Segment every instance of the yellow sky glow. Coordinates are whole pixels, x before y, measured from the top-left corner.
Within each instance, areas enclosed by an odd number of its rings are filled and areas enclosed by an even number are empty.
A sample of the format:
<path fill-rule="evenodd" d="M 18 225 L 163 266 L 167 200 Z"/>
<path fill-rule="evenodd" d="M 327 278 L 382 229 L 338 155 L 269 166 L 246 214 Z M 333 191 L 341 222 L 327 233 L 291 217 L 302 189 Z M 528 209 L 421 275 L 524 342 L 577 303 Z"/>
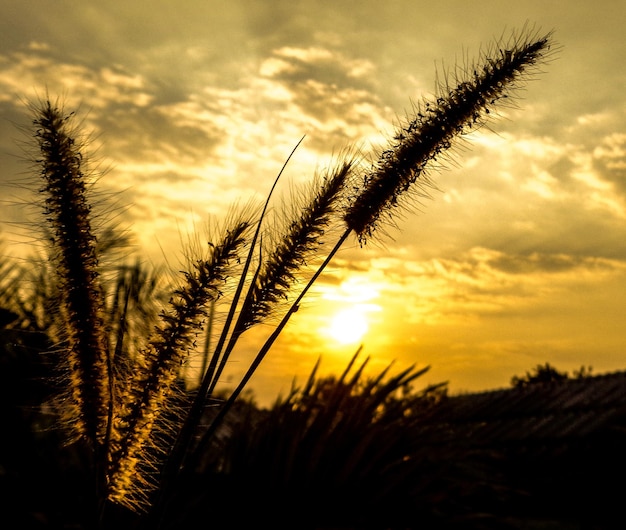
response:
<path fill-rule="evenodd" d="M 607 0 L 556 3 L 522 0 L 503 7 L 499 1 L 450 0 L 443 10 L 438 3 L 361 1 L 314 2 L 224 2 L 188 0 L 171 15 L 171 1 L 155 0 L 148 11 L 124 0 L 66 8 L 64 2 L 13 2 L 11 10 L 0 6 L 0 198 L 0 236 L 16 254 L 19 242 L 29 237 L 13 227 L 30 226 L 23 204 L 32 202 L 20 180 L 25 172 L 15 126 L 30 123 L 24 101 L 47 94 L 78 110 L 84 126 L 94 134 L 95 161 L 108 169 L 97 182 L 104 193 L 116 198 L 115 218 L 134 235 L 139 256 L 149 264 L 169 263 L 177 272 L 189 229 L 211 233 L 233 207 L 262 202 L 291 150 L 304 137 L 283 174 L 272 208 L 289 199 L 289 192 L 335 163 L 348 148 L 363 156 L 365 168 L 420 99 L 433 93 L 436 77 L 454 79 L 498 34 L 529 24 L 541 32 L 553 29 L 561 51 L 488 126 L 468 136 L 429 174 L 436 187 L 427 198 L 414 196 L 375 239 L 362 247 L 350 237 L 268 355 L 252 384 L 263 402 L 269 402 L 295 378 L 305 379 L 318 358 L 329 371 L 341 370 L 361 340 L 374 371 L 392 362 L 432 366 L 424 382 L 449 381 L 451 390 L 476 390 L 506 386 L 512 377 L 546 361 L 567 372 L 591 364 L 597 373 L 626 367 L 623 317 L 626 300 L 626 102 L 623 60 L 626 54 L 621 3 Z M 272 325 L 264 324 L 246 334 L 241 353 L 228 366 L 233 382 Z"/>

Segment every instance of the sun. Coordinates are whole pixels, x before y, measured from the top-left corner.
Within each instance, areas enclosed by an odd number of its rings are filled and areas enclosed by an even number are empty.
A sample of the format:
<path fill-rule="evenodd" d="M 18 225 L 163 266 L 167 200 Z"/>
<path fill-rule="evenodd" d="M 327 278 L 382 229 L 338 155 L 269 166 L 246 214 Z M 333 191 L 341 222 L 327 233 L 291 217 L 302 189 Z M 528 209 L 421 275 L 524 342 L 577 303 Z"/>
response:
<path fill-rule="evenodd" d="M 355 343 L 361 340 L 368 330 L 369 326 L 367 318 L 363 311 L 357 307 L 340 310 L 333 318 L 328 329 L 328 334 L 339 343 L 344 344 L 348 344 Z"/>

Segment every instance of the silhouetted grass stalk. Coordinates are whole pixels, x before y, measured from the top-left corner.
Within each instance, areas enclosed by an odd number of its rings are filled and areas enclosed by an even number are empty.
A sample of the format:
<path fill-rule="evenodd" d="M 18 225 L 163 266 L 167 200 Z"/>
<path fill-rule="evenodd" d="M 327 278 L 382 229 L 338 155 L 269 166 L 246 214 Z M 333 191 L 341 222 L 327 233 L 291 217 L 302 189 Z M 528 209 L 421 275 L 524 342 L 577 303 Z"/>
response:
<path fill-rule="evenodd" d="M 135 509 L 148 501 L 144 496 L 148 485 L 155 480 L 147 476 L 139 477 L 141 455 L 146 454 L 146 446 L 154 437 L 153 430 L 162 411 L 167 408 L 167 403 L 180 370 L 202 325 L 202 320 L 206 315 L 206 307 L 218 298 L 222 284 L 229 279 L 231 266 L 240 257 L 240 250 L 246 242 L 246 235 L 251 225 L 247 220 L 237 219 L 227 230 L 221 243 L 210 246 L 209 258 L 193 262 L 193 270 L 184 272 L 184 282 L 170 302 L 170 310 L 161 314 L 163 325 L 156 330 L 156 334 L 144 356 L 144 363 L 135 372 L 127 388 L 128 395 L 123 396 L 122 407 L 116 418 L 121 439 L 115 440 L 110 475 L 110 499 Z M 140 490 L 135 487 L 138 481 L 144 486 Z"/>
<path fill-rule="evenodd" d="M 41 192 L 45 195 L 44 212 L 51 229 L 49 234 L 52 251 L 51 257 L 57 272 L 61 302 L 59 309 L 62 320 L 60 336 L 64 343 L 61 347 L 65 353 L 71 392 L 71 403 L 76 411 L 71 415 L 78 433 L 90 441 L 94 447 L 99 495 L 106 495 L 106 465 L 111 426 L 113 395 L 112 366 L 107 344 L 103 313 L 104 301 L 99 279 L 96 240 L 91 227 L 91 209 L 87 197 L 88 181 L 82 170 L 83 157 L 76 137 L 70 126 L 71 115 L 67 115 L 48 101 L 35 108 L 34 134 L 39 146 L 40 156 L 36 161 L 41 168 L 40 175 L 44 183 Z"/>
<path fill-rule="evenodd" d="M 268 258 L 261 260 L 259 266 L 254 274 L 226 347 L 215 372 L 209 369 L 196 395 L 193 406 L 182 430 L 169 463 L 171 471 L 166 476 L 177 476 L 185 460 L 192 452 L 192 435 L 197 432 L 203 409 L 212 394 L 231 353 L 242 334 L 252 326 L 268 318 L 282 300 L 287 299 L 287 294 L 297 279 L 296 274 L 323 244 L 323 237 L 330 224 L 336 217 L 343 200 L 343 191 L 349 180 L 353 165 L 352 160 L 346 160 L 332 172 L 323 177 L 319 186 L 314 187 L 309 202 L 299 209 L 300 215 L 289 222 L 287 232 L 268 254 Z M 171 482 L 166 478 L 169 487 L 175 487 L 175 479 Z M 277 335 L 282 331 L 283 325 L 272 333 Z M 214 355 L 212 363 L 214 367 L 218 357 Z M 323 267 L 316 272 L 317 276 L 322 272 Z M 289 311 L 295 310 L 293 304 Z M 241 382 L 236 395 L 240 392 Z M 167 497 L 168 491 L 162 492 Z"/>
<path fill-rule="evenodd" d="M 288 229 L 283 238 L 274 244 L 270 243 L 271 250 L 255 275 L 240 312 L 224 355 L 208 389 L 209 394 L 213 392 L 230 354 L 241 335 L 252 326 L 265 320 L 273 314 L 280 302 L 288 299 L 288 294 L 297 279 L 295 275 L 304 268 L 308 259 L 313 256 L 324 245 L 323 236 L 338 212 L 343 200 L 343 192 L 349 180 L 354 163 L 350 160 L 344 162 L 331 173 L 323 178 L 321 184 L 313 187 L 311 201 L 299 209 L 300 215 L 295 218 L 288 218 L 289 224 Z"/>
<path fill-rule="evenodd" d="M 315 252 L 322 244 L 322 237 L 343 199 L 342 193 L 348 183 L 353 167 L 353 161 L 346 161 L 330 175 L 326 177 L 308 207 L 302 209 L 302 216 L 292 222 L 287 233 L 271 254 L 264 269 L 250 289 L 239 318 L 234 336 L 237 337 L 255 323 L 267 317 L 279 301 L 286 299 L 288 293 L 296 279 L 294 273 L 302 268 L 308 256 Z M 323 271 L 345 239 L 344 236 L 325 259 L 288 310 L 286 316 L 297 312 L 300 303 L 308 290 Z M 262 358 L 287 323 L 288 317 L 284 317 L 266 344 L 266 351 L 259 352 L 255 366 L 260 363 L 258 356 Z M 214 388 L 220 372 L 218 372 L 209 391 Z M 242 381 L 244 387 L 249 377 Z M 234 343 L 228 349 L 232 351 Z"/>
<path fill-rule="evenodd" d="M 198 396 L 205 396 L 208 392 L 212 384 L 218 364 L 222 355 L 222 351 L 231 331 L 232 322 L 236 317 L 239 306 L 240 298 L 246 285 L 248 278 L 248 272 L 253 261 L 257 248 L 257 242 L 260 236 L 266 214 L 272 197 L 278 183 L 286 167 L 295 151 L 304 139 L 303 136 L 290 153 L 274 181 L 265 201 L 257 222 L 255 231 L 250 243 L 250 246 L 238 284 L 235 292 L 224 324 L 220 336 L 210 360 L 207 370 L 202 376 L 200 388 L 198 392 Z M 196 409 L 199 405 L 198 401 L 202 398 L 196 398 L 191 416 L 194 417 L 198 411 Z M 254 277 L 258 276 L 259 269 L 258 267 Z"/>
<path fill-rule="evenodd" d="M 164 484 L 170 484 L 169 476 L 177 476 L 181 465 L 185 457 L 185 453 L 191 443 L 205 406 L 210 396 L 210 391 L 225 343 L 228 339 L 233 321 L 236 317 L 240 299 L 246 285 L 249 270 L 254 258 L 257 245 L 267 210 L 274 191 L 287 165 L 295 151 L 302 141 L 304 136 L 296 145 L 287 158 L 274 181 L 261 210 L 237 286 L 230 304 L 228 313 L 222 328 L 221 333 L 207 366 L 200 375 L 200 384 L 195 397 L 174 444 L 164 474 Z M 232 345 L 237 341 L 230 340 L 228 344 Z M 259 266 L 252 280 L 258 275 Z M 230 352 L 226 351 L 224 355 L 228 356 Z M 161 491 L 162 496 L 166 495 Z"/>
<path fill-rule="evenodd" d="M 363 244 L 373 233 L 383 218 L 392 219 L 394 209 L 406 193 L 421 196 L 428 196 L 426 189 L 433 185 L 427 177 L 427 173 L 437 159 L 451 148 L 454 140 L 483 125 L 498 102 L 508 97 L 529 74 L 529 70 L 545 57 L 549 50 L 552 35 L 548 34 L 535 40 L 525 40 L 524 36 L 514 37 L 508 45 L 496 44 L 480 65 L 468 66 L 467 79 L 460 79 L 455 87 L 439 86 L 439 93 L 434 100 L 424 100 L 415 110 L 413 119 L 397 131 L 390 146 L 385 149 L 370 171 L 366 172 L 362 184 L 344 218 L 348 229 L 354 231 Z"/>

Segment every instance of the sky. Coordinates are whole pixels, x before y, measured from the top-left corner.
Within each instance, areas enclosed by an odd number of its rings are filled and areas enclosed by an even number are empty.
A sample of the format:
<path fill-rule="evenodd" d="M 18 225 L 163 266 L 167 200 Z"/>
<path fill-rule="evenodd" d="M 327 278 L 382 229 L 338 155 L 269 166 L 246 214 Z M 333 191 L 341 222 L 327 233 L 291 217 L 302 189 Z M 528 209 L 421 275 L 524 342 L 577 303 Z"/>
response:
<path fill-rule="evenodd" d="M 377 373 L 393 361 L 396 369 L 431 366 L 417 386 L 448 381 L 451 393 L 508 387 L 511 378 L 546 362 L 566 372 L 590 365 L 595 373 L 626 369 L 624 318 L 626 303 L 626 39 L 622 36 L 626 13 L 621 0 L 571 1 L 566 4 L 532 0 L 415 2 L 411 0 L 314 1 L 188 0 L 184 2 L 107 0 L 99 1 L 0 1 L 0 151 L 1 237 L 16 254 L 28 238 L 29 194 L 16 185 L 30 169 L 24 163 L 22 127 L 30 122 L 26 103 L 47 96 L 78 112 L 82 128 L 89 133 L 95 171 L 106 168 L 98 182 L 99 190 L 117 200 L 116 220 L 131 229 L 137 254 L 146 264 L 178 266 L 188 235 L 224 221 L 234 206 L 264 199 L 288 155 L 303 136 L 280 181 L 282 197 L 334 163 L 350 148 L 368 156 L 378 152 L 416 102 L 433 94 L 444 74 L 465 69 L 498 39 L 527 27 L 539 34 L 554 31 L 555 51 L 540 73 L 516 93 L 515 108 L 505 108 L 486 127 L 464 138 L 441 169 L 430 174 L 437 187 L 428 198 L 400 213 L 385 235 L 361 247 L 355 239 L 348 240 L 289 324 L 249 384 L 263 404 L 288 391 L 293 379 L 302 384 L 320 356 L 320 374 L 339 373 L 361 343 L 370 371 Z M 249 331 L 225 374 L 224 385 L 236 383 L 273 322 Z"/>

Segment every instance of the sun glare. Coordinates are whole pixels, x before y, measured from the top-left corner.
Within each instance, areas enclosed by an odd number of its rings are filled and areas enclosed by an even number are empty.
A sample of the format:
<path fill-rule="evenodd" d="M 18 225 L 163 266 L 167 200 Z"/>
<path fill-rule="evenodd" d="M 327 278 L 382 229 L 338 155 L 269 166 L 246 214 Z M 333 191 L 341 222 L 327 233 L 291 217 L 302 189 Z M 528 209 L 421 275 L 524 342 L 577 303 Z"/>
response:
<path fill-rule="evenodd" d="M 348 344 L 357 342 L 361 340 L 368 330 L 368 321 L 363 311 L 356 307 L 342 310 L 335 315 L 332 320 L 328 331 L 330 336 L 338 342 L 342 344 Z"/>

